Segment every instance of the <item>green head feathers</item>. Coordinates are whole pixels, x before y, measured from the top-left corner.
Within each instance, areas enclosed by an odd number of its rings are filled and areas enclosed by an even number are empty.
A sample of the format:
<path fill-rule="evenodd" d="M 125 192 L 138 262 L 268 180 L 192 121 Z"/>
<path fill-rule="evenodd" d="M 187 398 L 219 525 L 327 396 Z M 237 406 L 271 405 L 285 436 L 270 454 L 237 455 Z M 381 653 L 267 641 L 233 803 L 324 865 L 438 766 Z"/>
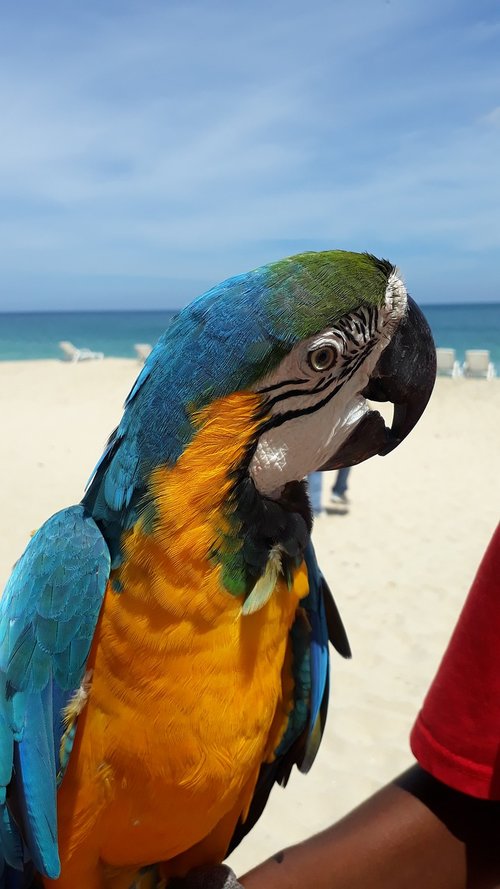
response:
<path fill-rule="evenodd" d="M 389 279 L 395 268 L 389 261 L 379 259 L 369 254 L 335 250 L 299 254 L 266 266 L 268 281 L 267 285 L 269 297 L 268 310 L 278 330 L 283 327 L 287 328 L 296 341 L 311 336 L 362 305 L 378 307 L 383 303 Z M 261 269 L 257 269 L 255 273 L 260 277 Z"/>

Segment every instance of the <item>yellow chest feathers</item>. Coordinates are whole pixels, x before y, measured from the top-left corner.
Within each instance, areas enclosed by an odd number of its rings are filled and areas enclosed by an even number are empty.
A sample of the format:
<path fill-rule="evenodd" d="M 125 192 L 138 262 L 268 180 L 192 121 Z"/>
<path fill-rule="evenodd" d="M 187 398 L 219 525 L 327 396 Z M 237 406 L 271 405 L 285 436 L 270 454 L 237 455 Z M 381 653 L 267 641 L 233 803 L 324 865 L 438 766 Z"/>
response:
<path fill-rule="evenodd" d="M 308 593 L 307 574 L 304 563 L 295 569 L 291 585 L 281 576 L 279 555 L 272 551 L 261 584 L 267 590 L 255 610 L 245 605 L 245 596 L 229 593 L 222 580 L 223 564 L 212 554 L 236 547 L 226 505 L 232 489 L 231 472 L 239 466 L 255 428 L 257 396 L 232 396 L 207 410 L 193 441 L 173 467 L 156 469 L 150 482 L 156 512 L 153 526 L 146 529 L 141 520 L 123 539 L 124 560 L 108 588 L 96 645 L 92 697 L 95 704 L 126 716 L 128 724 L 137 724 L 138 736 L 147 722 L 154 725 L 157 742 L 183 735 L 185 745 L 213 742 L 237 756 L 233 743 L 241 744 L 246 734 L 262 745 L 283 695 L 282 671 L 286 656 L 289 631 L 300 599 Z M 120 592 L 113 591 L 116 578 Z"/>

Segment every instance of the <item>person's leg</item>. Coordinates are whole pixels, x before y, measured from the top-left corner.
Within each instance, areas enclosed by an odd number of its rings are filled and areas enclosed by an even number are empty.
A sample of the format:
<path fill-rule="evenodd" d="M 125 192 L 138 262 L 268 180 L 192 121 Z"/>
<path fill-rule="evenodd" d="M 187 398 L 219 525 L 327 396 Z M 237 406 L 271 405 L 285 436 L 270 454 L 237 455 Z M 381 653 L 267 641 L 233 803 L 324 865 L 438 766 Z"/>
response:
<path fill-rule="evenodd" d="M 321 494 L 322 494 L 322 472 L 313 472 L 308 475 L 308 486 L 311 505 L 314 515 L 319 515 L 322 510 Z"/>
<path fill-rule="evenodd" d="M 336 479 L 332 489 L 332 496 L 340 499 L 346 501 L 346 493 L 348 485 L 348 478 L 351 467 L 346 467 L 338 470 Z"/>

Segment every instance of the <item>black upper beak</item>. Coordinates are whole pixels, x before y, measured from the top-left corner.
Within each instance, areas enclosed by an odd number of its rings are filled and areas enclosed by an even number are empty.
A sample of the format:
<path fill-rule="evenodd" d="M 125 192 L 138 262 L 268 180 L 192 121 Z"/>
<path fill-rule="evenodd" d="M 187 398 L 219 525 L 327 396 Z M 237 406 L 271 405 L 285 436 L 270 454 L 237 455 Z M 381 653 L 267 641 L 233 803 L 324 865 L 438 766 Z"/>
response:
<path fill-rule="evenodd" d="M 430 328 L 422 312 L 409 296 L 407 311 L 390 343 L 383 352 L 362 395 L 372 401 L 389 401 L 395 404 L 392 425 L 388 428 L 378 411 L 367 412 L 340 448 L 322 469 L 333 469 L 357 464 L 376 454 L 385 455 L 398 446 L 414 427 L 421 416 L 429 400 L 434 385 L 436 373 L 436 351 Z"/>

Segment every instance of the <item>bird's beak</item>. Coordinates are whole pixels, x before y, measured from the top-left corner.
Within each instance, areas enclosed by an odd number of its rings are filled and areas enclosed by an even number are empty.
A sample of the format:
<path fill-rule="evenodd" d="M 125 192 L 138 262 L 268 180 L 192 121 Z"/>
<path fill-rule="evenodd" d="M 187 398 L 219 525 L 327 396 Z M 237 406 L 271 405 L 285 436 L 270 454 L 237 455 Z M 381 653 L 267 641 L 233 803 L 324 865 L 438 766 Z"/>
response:
<path fill-rule="evenodd" d="M 394 406 L 392 425 L 387 427 L 381 415 L 376 410 L 368 410 L 336 453 L 321 469 L 327 470 L 356 465 L 377 454 L 384 456 L 398 446 L 414 427 L 420 418 L 429 400 L 434 385 L 436 373 L 436 350 L 429 326 L 422 312 L 409 296 L 407 311 L 391 341 L 382 354 L 362 395 L 371 401 L 391 401 Z"/>

